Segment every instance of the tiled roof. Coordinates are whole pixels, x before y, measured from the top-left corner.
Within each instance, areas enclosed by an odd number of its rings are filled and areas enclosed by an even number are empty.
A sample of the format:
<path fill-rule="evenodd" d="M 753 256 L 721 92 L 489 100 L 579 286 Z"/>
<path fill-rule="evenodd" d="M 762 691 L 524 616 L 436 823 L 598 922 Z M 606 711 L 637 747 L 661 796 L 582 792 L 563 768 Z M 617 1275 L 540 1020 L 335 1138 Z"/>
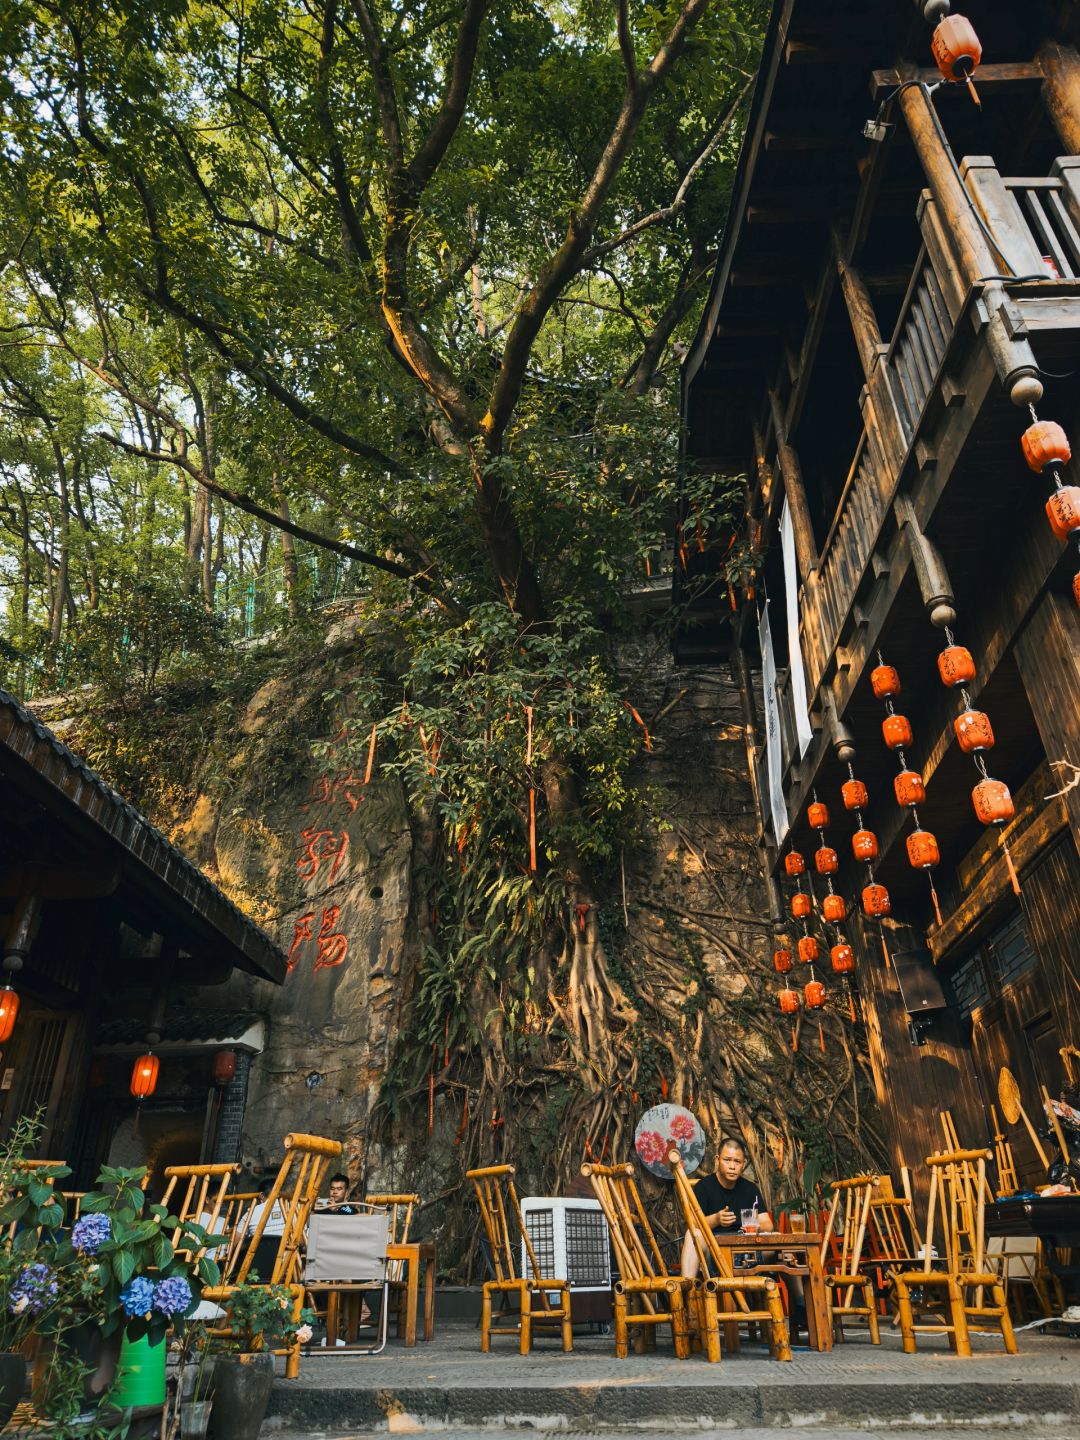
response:
<path fill-rule="evenodd" d="M 263 1018 L 251 1011 L 201 1010 L 197 1011 L 168 1011 L 160 1032 L 163 1043 L 200 1042 L 213 1039 L 236 1039 Z M 95 1033 L 94 1042 L 96 1046 L 145 1043 L 148 1025 L 146 1018 L 122 1018 L 99 1024 Z"/>

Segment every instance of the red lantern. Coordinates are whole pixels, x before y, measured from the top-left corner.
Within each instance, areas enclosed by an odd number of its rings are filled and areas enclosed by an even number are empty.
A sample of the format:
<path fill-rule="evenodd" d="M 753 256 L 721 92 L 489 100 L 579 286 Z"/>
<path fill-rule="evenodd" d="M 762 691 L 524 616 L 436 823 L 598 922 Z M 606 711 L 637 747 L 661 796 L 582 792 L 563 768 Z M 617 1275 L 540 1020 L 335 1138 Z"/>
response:
<path fill-rule="evenodd" d="M 1079 609 L 1080 607 L 1080 572 L 1077 572 L 1072 581 L 1072 590 L 1074 601 Z"/>
<path fill-rule="evenodd" d="M 812 907 L 810 895 L 798 890 L 791 898 L 791 913 L 794 918 L 804 918 L 810 915 Z"/>
<path fill-rule="evenodd" d="M 832 947 L 830 954 L 833 973 L 839 974 L 855 971 L 856 963 L 854 952 L 851 946 L 845 943 L 841 943 Z"/>
<path fill-rule="evenodd" d="M 1056 421 L 1037 421 L 1022 434 L 1021 443 L 1024 457 L 1029 467 L 1036 473 L 1041 473 L 1047 465 L 1068 463 L 1071 457 L 1071 447 L 1065 431 Z"/>
<path fill-rule="evenodd" d="M 90 1063 L 87 1074 L 87 1086 L 91 1089 L 100 1089 L 106 1084 L 108 1077 L 108 1064 L 106 1058 L 98 1056 L 94 1058 Z"/>
<path fill-rule="evenodd" d="M 967 79 L 974 72 L 981 60 L 982 48 L 974 28 L 966 17 L 949 15 L 943 18 L 933 33 L 931 47 L 935 62 L 946 80 L 955 81 Z"/>
<path fill-rule="evenodd" d="M 825 1004 L 826 996 L 825 987 L 821 981 L 815 979 L 808 982 L 804 987 L 805 1000 L 809 1009 L 820 1008 Z"/>
<path fill-rule="evenodd" d="M 799 939 L 797 948 L 800 961 L 804 963 L 814 963 L 820 956 L 820 948 L 817 939 L 812 936 L 804 936 Z"/>
<path fill-rule="evenodd" d="M 805 857 L 799 852 L 792 850 L 787 853 L 784 858 L 785 871 L 789 877 L 796 877 L 802 875 L 806 869 Z"/>
<path fill-rule="evenodd" d="M 827 846 L 823 846 L 815 852 L 815 866 L 819 874 L 824 875 L 836 873 L 839 867 L 839 858 L 836 850 Z"/>
<path fill-rule="evenodd" d="M 824 918 L 827 922 L 835 924 L 842 922 L 847 916 L 846 903 L 840 895 L 828 894 L 822 899 L 822 909 Z"/>
<path fill-rule="evenodd" d="M 972 791 L 972 799 L 977 818 L 985 825 L 1003 824 L 1015 816 L 1015 807 L 1008 787 L 1003 782 L 988 778 L 981 781 Z"/>
<path fill-rule="evenodd" d="M 852 847 L 855 858 L 859 861 L 871 861 L 877 858 L 879 851 L 879 845 L 875 833 L 866 829 L 860 829 L 852 835 Z"/>
<path fill-rule="evenodd" d="M 877 699 L 893 698 L 901 693 L 901 684 L 898 672 L 894 667 L 886 665 L 879 665 L 871 671 L 871 682 L 873 693 Z"/>
<path fill-rule="evenodd" d="M 909 721 L 904 715 L 894 714 L 886 717 L 882 724 L 882 732 L 886 746 L 891 749 L 906 747 L 913 743 L 913 732 Z"/>
<path fill-rule="evenodd" d="M 140 1101 L 153 1095 L 156 1089 L 160 1063 L 158 1057 L 148 1052 L 135 1060 L 130 1083 L 130 1094 Z"/>
<path fill-rule="evenodd" d="M 912 770 L 904 770 L 897 775 L 894 781 L 894 790 L 898 803 L 903 806 L 909 807 L 924 803 L 926 799 L 926 794 L 921 775 L 917 772 Z"/>
<path fill-rule="evenodd" d="M 778 998 L 781 1011 L 787 1014 L 794 1013 L 798 1011 L 800 1004 L 799 992 L 792 989 L 783 989 L 779 994 Z"/>
<path fill-rule="evenodd" d="M 851 779 L 842 785 L 841 790 L 844 806 L 849 811 L 864 809 L 868 804 L 868 793 L 865 784 L 859 780 Z"/>
<path fill-rule="evenodd" d="M 816 830 L 824 829 L 829 823 L 829 814 L 827 806 L 820 802 L 814 801 L 808 807 L 807 816 L 810 827 Z"/>
<path fill-rule="evenodd" d="M 235 1076 L 237 1068 L 237 1057 L 235 1052 L 231 1050 L 220 1050 L 214 1054 L 212 1065 L 212 1075 L 213 1083 L 216 1087 L 223 1088 L 227 1086 Z"/>
<path fill-rule="evenodd" d="M 920 829 L 912 832 L 907 838 L 906 845 L 909 861 L 914 869 L 931 869 L 940 863 L 940 850 L 935 836 L 930 832 Z"/>
<path fill-rule="evenodd" d="M 960 748 L 963 752 L 969 754 L 994 748 L 994 735 L 989 718 L 984 712 L 973 710 L 966 710 L 954 720 L 954 728 Z"/>
<path fill-rule="evenodd" d="M 974 661 L 970 651 L 965 647 L 957 645 L 950 645 L 940 653 L 937 661 L 940 677 L 943 684 L 950 688 L 969 683 L 974 680 L 976 672 Z"/>
<path fill-rule="evenodd" d="M 888 891 L 883 885 L 872 883 L 863 888 L 862 895 L 862 901 L 864 913 L 871 918 L 877 918 L 889 914 L 891 906 Z"/>
<path fill-rule="evenodd" d="M 1046 504 L 1046 513 L 1054 534 L 1060 540 L 1065 541 L 1073 531 L 1080 527 L 1080 487 L 1068 486 L 1054 492 Z"/>
<path fill-rule="evenodd" d="M 790 972 L 793 967 L 793 956 L 791 950 L 786 948 L 779 948 L 774 953 L 774 968 L 776 972 L 782 974 Z"/>
<path fill-rule="evenodd" d="M 10 985 L 6 985 L 0 989 L 0 1044 L 6 1043 L 10 1038 L 13 1032 L 17 1018 L 20 1004 L 19 996 Z"/>

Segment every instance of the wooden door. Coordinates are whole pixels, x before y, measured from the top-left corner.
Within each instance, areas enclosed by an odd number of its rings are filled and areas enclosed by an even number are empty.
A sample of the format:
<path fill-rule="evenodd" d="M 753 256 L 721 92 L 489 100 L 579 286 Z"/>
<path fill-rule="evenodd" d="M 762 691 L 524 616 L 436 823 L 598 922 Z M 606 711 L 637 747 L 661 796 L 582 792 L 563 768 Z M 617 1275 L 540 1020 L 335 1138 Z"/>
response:
<path fill-rule="evenodd" d="M 36 1153 L 43 1158 L 66 1158 L 55 1147 L 66 1142 L 66 1123 L 70 1098 L 79 1091 L 69 1072 L 80 1029 L 79 1016 L 72 1012 L 44 1009 L 25 1004 L 15 1032 L 2 1057 L 0 1130 L 7 1136 L 22 1116 L 40 1116 L 44 1128 Z"/>

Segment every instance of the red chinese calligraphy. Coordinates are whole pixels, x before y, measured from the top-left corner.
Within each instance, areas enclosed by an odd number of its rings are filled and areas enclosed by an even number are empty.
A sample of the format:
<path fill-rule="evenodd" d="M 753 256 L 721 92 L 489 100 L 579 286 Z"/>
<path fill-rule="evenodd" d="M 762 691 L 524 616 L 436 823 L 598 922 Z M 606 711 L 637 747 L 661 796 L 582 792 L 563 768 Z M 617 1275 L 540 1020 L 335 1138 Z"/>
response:
<path fill-rule="evenodd" d="M 347 775 L 338 777 L 334 784 L 335 793 L 344 799 L 351 813 L 355 813 L 362 796 L 364 780 L 351 773 Z"/>
<path fill-rule="evenodd" d="M 331 968 L 342 964 L 347 956 L 348 948 L 347 935 L 333 931 L 340 915 L 340 907 L 335 905 L 323 909 L 317 942 L 318 953 L 312 969 L 316 972 L 323 968 Z"/>
<path fill-rule="evenodd" d="M 296 866 L 298 876 L 305 881 L 314 879 L 318 874 L 324 860 L 332 860 L 329 876 L 329 883 L 333 883 L 348 853 L 349 839 L 347 831 L 336 832 L 328 829 L 310 827 L 301 830 L 301 838 L 304 843 L 304 851 Z"/>
<path fill-rule="evenodd" d="M 351 772 L 333 777 L 328 773 L 321 774 L 313 780 L 310 789 L 310 801 L 303 808 L 308 811 L 312 806 L 330 806 L 341 800 L 351 813 L 355 813 L 362 800 L 365 780 Z"/>
<path fill-rule="evenodd" d="M 291 973 L 298 960 L 298 953 L 305 942 L 313 939 L 312 924 L 315 914 L 311 912 L 297 918 L 294 924 L 294 937 L 287 956 L 287 973 Z"/>

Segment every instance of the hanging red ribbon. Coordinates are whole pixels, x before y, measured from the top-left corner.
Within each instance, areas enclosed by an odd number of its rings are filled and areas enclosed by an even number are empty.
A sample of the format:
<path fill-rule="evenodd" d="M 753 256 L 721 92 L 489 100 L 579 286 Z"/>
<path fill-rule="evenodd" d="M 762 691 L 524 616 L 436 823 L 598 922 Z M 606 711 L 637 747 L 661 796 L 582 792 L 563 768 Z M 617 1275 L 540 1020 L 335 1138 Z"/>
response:
<path fill-rule="evenodd" d="M 434 1128 L 434 1107 L 435 1085 L 434 1055 L 432 1065 L 429 1072 L 428 1091 L 428 1107 L 427 1130 L 428 1135 L 431 1136 Z M 434 1052 L 436 1047 L 432 1047 Z"/>
<path fill-rule="evenodd" d="M 455 1138 L 454 1144 L 459 1145 L 462 1143 L 467 1126 L 469 1115 L 469 1101 L 468 1090 L 466 1090 L 463 1106 L 462 1117 Z"/>
<path fill-rule="evenodd" d="M 826 1048 L 824 1038 L 822 1023 L 819 1020 L 819 1041 L 822 1054 L 826 1053 Z"/>
<path fill-rule="evenodd" d="M 578 920 L 579 933 L 584 935 L 586 931 L 586 919 L 589 912 L 592 907 L 589 904 L 584 903 L 575 905 L 575 910 Z"/>
<path fill-rule="evenodd" d="M 370 739 L 364 781 L 365 785 L 369 784 L 371 778 L 376 749 L 377 731 L 377 723 L 373 723 Z"/>
<path fill-rule="evenodd" d="M 626 705 L 635 721 L 642 729 L 644 733 L 644 741 L 646 750 L 651 751 L 652 745 L 649 731 L 645 723 L 637 710 L 628 700 L 624 700 L 624 704 Z"/>
<path fill-rule="evenodd" d="M 533 748 L 533 708 L 530 704 L 525 707 L 527 722 L 526 750 L 525 763 L 528 767 L 532 764 Z"/>
<path fill-rule="evenodd" d="M 535 873 L 537 869 L 536 815 L 536 789 L 530 786 L 529 795 L 529 831 L 530 853 L 530 870 Z"/>
<path fill-rule="evenodd" d="M 669 1090 L 668 1082 L 665 1075 L 661 1071 L 660 1076 L 660 1088 L 662 1098 L 665 1102 L 668 1098 Z"/>

